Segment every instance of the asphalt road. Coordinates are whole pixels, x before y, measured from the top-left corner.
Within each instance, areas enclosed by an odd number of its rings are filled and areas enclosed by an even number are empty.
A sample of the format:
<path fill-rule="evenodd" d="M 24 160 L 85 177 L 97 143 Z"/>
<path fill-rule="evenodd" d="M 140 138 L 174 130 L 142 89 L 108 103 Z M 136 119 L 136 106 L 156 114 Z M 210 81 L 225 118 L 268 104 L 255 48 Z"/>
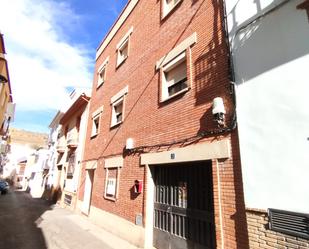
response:
<path fill-rule="evenodd" d="M 11 190 L 7 195 L 0 195 L 0 249 L 117 249 L 134 249 L 135 247 L 89 222 L 87 218 L 81 216 L 70 211 L 51 204 L 41 199 L 33 199 L 27 192 L 15 192 Z"/>

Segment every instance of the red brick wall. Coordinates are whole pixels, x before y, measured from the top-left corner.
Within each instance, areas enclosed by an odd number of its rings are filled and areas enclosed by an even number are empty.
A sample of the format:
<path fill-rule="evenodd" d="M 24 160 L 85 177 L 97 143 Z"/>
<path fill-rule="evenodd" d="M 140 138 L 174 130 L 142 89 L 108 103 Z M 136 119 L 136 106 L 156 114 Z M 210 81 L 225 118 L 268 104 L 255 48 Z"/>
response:
<path fill-rule="evenodd" d="M 216 160 L 213 160 L 213 173 L 214 195 L 215 217 L 216 228 L 217 248 L 222 248 L 222 241 L 221 237 L 223 232 L 224 248 L 232 248 L 247 249 L 249 248 L 247 227 L 246 226 L 246 220 L 244 199 L 242 178 L 238 139 L 237 130 L 234 130 L 230 136 L 232 152 L 232 157 L 225 160 L 218 160 L 218 165 L 219 173 L 216 164 Z M 221 205 L 222 227 L 221 229 L 220 217 L 220 203 Z M 219 196 L 219 188 L 221 192 L 221 196 Z M 220 185 L 218 182 L 218 177 L 220 181 Z"/>
<path fill-rule="evenodd" d="M 122 154 L 126 139 L 132 137 L 135 142 L 135 146 L 151 145 L 175 141 L 197 135 L 199 132 L 216 128 L 211 112 L 213 98 L 218 96 L 223 97 L 227 113 L 227 123 L 230 122 L 233 108 L 228 77 L 228 68 L 227 47 L 224 40 L 222 28 L 222 11 L 219 4 L 215 1 L 209 0 L 183 0 L 179 6 L 175 8 L 169 16 L 163 20 L 160 19 L 160 0 L 140 0 L 134 10 L 97 60 L 95 68 L 95 73 L 104 60 L 109 56 L 105 83 L 97 89 L 97 75 L 95 74 L 89 115 L 103 105 L 104 109 L 101 119 L 100 132 L 95 138 L 90 139 L 91 127 L 91 120 L 89 118 L 84 161 L 100 159 L 95 174 L 91 205 L 100 208 L 134 222 L 136 213 L 144 213 L 144 193 L 137 196 L 132 195 L 131 190 L 136 179 L 144 180 L 145 168 L 141 166 L 139 154 L 125 156 L 120 178 L 119 199 L 115 202 L 104 199 L 105 177 L 104 158 L 117 154 Z M 224 238 L 225 248 L 247 248 L 245 215 L 244 208 L 237 134 L 235 130 L 232 136 L 233 152 L 233 158 L 220 163 Z M 192 48 L 192 85 L 190 90 L 184 94 L 163 103 L 159 103 L 159 72 L 155 70 L 155 65 L 158 60 L 194 32 L 197 32 L 197 42 Z M 125 101 L 124 122 L 115 128 L 110 128 L 111 112 L 110 98 L 126 86 L 130 87 Z M 129 57 L 120 67 L 116 68 L 116 45 L 127 32 L 132 25 L 134 29 L 130 41 Z M 213 163 L 217 238 L 217 248 L 221 246 L 221 237 L 218 216 L 218 201 L 216 168 Z M 83 200 L 83 194 L 85 171 L 82 172 L 79 196 Z M 152 151 L 169 149 L 166 147 L 160 147 Z M 217 138 L 211 137 L 210 141 Z"/>

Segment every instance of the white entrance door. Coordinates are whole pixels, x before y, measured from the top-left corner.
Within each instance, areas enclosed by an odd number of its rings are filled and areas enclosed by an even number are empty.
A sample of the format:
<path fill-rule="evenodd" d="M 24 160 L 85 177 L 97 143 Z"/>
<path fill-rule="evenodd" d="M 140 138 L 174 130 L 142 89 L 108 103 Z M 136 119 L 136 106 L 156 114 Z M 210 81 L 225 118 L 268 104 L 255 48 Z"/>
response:
<path fill-rule="evenodd" d="M 93 181 L 94 170 L 86 170 L 86 179 L 85 184 L 84 197 L 82 209 L 82 212 L 86 214 L 87 216 L 89 213 L 89 212 L 91 200 L 92 187 Z"/>

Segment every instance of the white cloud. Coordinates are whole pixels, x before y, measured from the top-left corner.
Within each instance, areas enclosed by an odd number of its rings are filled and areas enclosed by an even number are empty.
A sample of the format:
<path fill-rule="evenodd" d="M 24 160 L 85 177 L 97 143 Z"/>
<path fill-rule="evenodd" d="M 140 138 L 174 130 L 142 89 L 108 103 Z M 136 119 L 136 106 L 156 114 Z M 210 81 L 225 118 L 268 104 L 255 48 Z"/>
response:
<path fill-rule="evenodd" d="M 33 110 L 58 109 L 62 107 L 68 97 L 65 88 L 69 86 L 84 88 L 91 87 L 92 77 L 92 54 L 89 58 L 89 51 L 82 47 L 77 45 L 70 45 L 66 36 L 66 29 L 75 29 L 78 22 L 80 22 L 80 17 L 73 12 L 68 4 L 59 2 L 58 3 L 47 0 L 12 0 L 8 1 L 1 1 L 0 30 L 4 35 L 12 89 L 14 101 L 16 102 L 19 110 Z"/>

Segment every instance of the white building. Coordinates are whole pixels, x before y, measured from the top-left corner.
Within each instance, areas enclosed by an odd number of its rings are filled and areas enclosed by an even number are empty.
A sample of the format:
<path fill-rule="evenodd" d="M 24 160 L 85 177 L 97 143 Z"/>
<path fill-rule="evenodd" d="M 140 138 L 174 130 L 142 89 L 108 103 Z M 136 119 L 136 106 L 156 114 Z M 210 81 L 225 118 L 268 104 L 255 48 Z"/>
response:
<path fill-rule="evenodd" d="M 33 152 L 34 160 L 34 164 L 30 164 L 26 165 L 26 167 L 24 175 L 28 180 L 29 181 L 28 186 L 29 186 L 32 197 L 39 198 L 43 196 L 44 192 L 46 189 L 47 181 L 46 183 L 49 168 L 48 161 L 50 154 L 49 150 L 45 149 L 38 149 L 34 154 Z"/>
<path fill-rule="evenodd" d="M 63 112 L 59 111 L 58 111 L 49 126 L 50 130 L 49 139 L 48 143 L 49 145 L 50 156 L 47 163 L 48 163 L 49 167 L 49 175 L 47 180 L 47 184 L 51 192 L 50 193 L 50 198 L 56 201 L 57 197 L 57 189 L 59 188 L 60 182 L 61 173 L 61 169 L 58 169 L 57 163 L 58 153 L 57 154 L 58 141 L 59 135 L 60 137 L 61 126 L 59 122 L 63 115 Z"/>
<path fill-rule="evenodd" d="M 272 219 L 269 224 L 270 228 L 276 231 L 278 236 L 284 236 L 289 233 L 295 241 L 300 238 L 309 239 L 308 222 L 305 217 L 309 215 L 309 186 L 308 182 L 309 170 L 309 78 L 308 74 L 309 62 L 309 0 L 257 0 L 253 1 L 243 0 L 226 0 L 226 9 L 229 38 L 236 89 L 238 125 L 245 200 L 249 227 L 254 219 L 262 216 L 267 224 L 267 210 Z M 267 243 L 260 238 L 258 243 Z"/>
<path fill-rule="evenodd" d="M 49 126 L 51 130 L 50 137 L 50 154 L 51 156 L 49 160 L 50 167 L 50 171 L 48 183 L 51 185 L 52 193 L 52 198 L 54 201 L 58 201 L 63 205 L 69 206 L 74 210 L 75 205 L 81 168 L 80 168 L 84 149 L 84 145 L 87 126 L 88 112 L 88 104 L 90 93 L 86 90 L 79 89 L 72 92 L 70 96 L 70 101 L 67 106 L 63 108 L 63 110 L 58 112 Z"/>

